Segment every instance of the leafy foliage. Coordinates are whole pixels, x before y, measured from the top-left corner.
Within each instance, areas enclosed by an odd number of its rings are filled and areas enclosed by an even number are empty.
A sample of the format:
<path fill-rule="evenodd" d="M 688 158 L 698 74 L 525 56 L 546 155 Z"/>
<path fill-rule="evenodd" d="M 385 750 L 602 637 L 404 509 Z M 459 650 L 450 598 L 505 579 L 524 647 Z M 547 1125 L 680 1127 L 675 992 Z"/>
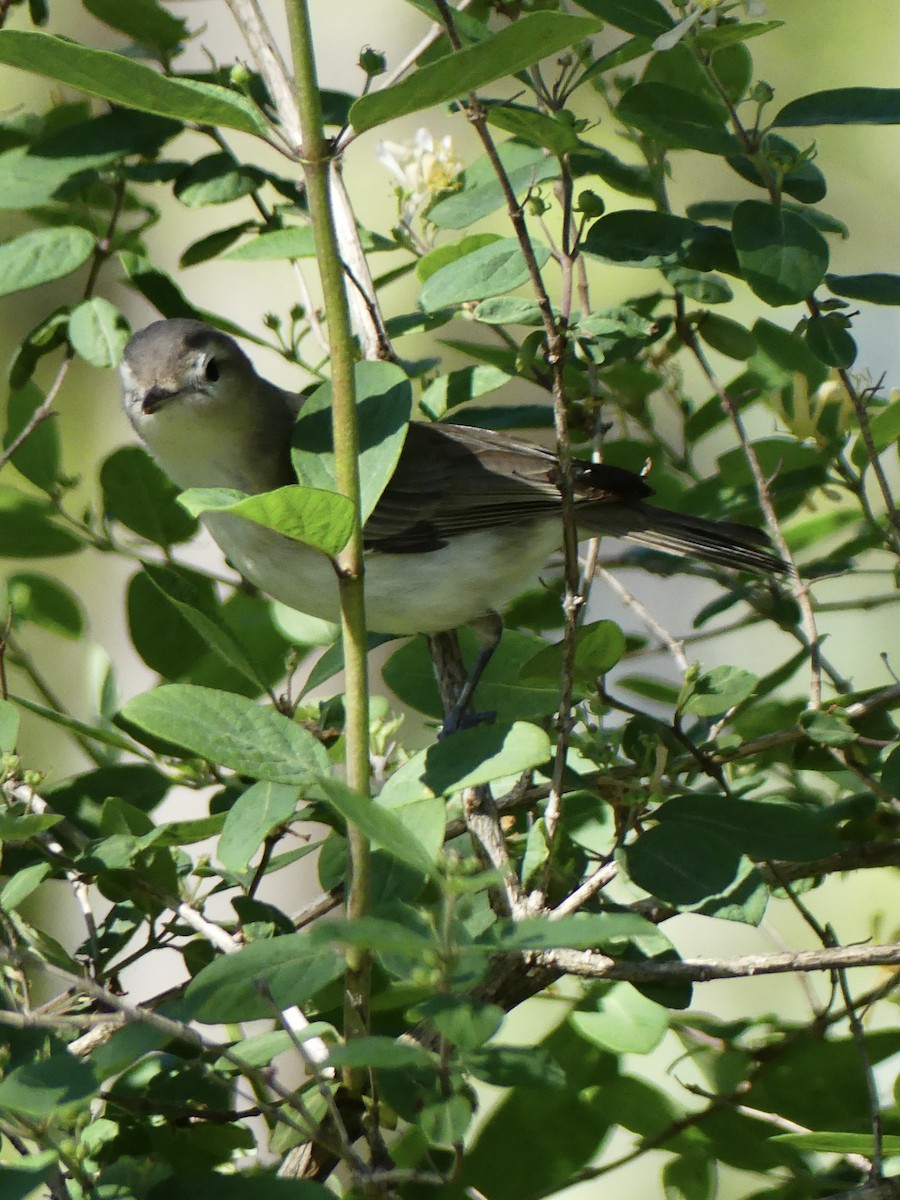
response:
<path fill-rule="evenodd" d="M 0 491 L 0 557 L 6 561 L 0 634 L 0 962 L 2 1199 L 112 1196 L 316 1200 L 339 1162 L 346 1195 L 538 1200 L 658 1150 L 664 1195 L 707 1200 L 727 1170 L 731 1194 L 799 1200 L 860 1188 L 900 1146 L 895 1022 L 885 1019 L 898 979 L 850 974 L 850 966 L 898 964 L 895 926 L 831 928 L 816 911 L 824 879 L 900 863 L 896 676 L 858 692 L 831 660 L 831 620 L 896 606 L 900 525 L 895 497 L 900 399 L 855 373 L 857 304 L 900 304 L 900 275 L 832 271 L 832 247 L 851 230 L 823 208 L 829 165 L 806 131 L 820 125 L 898 124 L 898 90 L 868 85 L 778 97 L 763 79 L 774 21 L 752 19 L 738 5 L 637 0 L 478 0 L 457 11 L 442 0 L 408 0 L 436 29 L 400 78 L 367 49 L 356 89 L 320 95 L 328 155 L 370 156 L 364 133 L 441 103 L 480 141 L 467 162 L 428 134 L 377 150 L 397 183 L 397 224 L 370 231 L 365 193 L 335 255 L 313 200 L 315 158 L 298 151 L 294 115 L 251 38 L 230 63 L 199 73 L 183 56 L 200 30 L 156 0 L 81 0 L 113 50 L 63 37 L 54 4 L 0 3 L 0 63 L 54 83 L 51 107 L 0 119 L 0 298 L 38 315 L 9 363 Z M 604 543 L 600 578 L 624 604 L 629 624 L 587 616 L 573 561 L 512 601 L 476 702 L 493 720 L 437 738 L 444 705 L 425 638 L 389 648 L 367 717 L 374 798 L 346 781 L 363 689 L 337 682 L 345 657 L 338 626 L 288 611 L 248 589 L 229 568 L 186 566 L 204 514 L 258 523 L 341 564 L 396 468 L 411 417 L 491 428 L 556 430 L 561 448 L 651 477 L 659 503 L 689 513 L 765 525 L 793 570 L 777 583 Z M 125 285 L 131 314 L 197 318 L 283 355 L 305 396 L 290 452 L 297 483 L 260 495 L 208 488 L 182 493 L 136 445 L 115 448 L 82 485 L 66 471 L 69 432 L 49 417 L 73 387 L 75 360 L 108 402 L 131 325 L 117 303 Z M 354 372 L 329 371 L 341 325 L 333 300 L 277 301 L 255 329 L 193 304 L 188 267 L 218 259 L 233 273 L 312 265 L 347 279 L 362 353 L 354 376 L 361 496 L 350 496 L 333 416 Z M 62 570 L 69 560 L 99 579 L 153 685 L 136 692 L 127 655 L 104 667 L 96 696 L 71 711 L 43 662 L 61 661 L 57 646 L 107 641 Z M 705 980 L 814 969 L 831 972 L 805 1018 L 706 1001 Z M 683 950 L 688 919 L 723 943 L 786 912 L 799 915 L 816 948 L 692 959 Z M 636 565 L 697 599 L 692 631 L 621 581 Z M 295 863 L 316 868 L 322 894 L 298 914 L 291 900 Z M 46 899 L 75 896 L 81 933 L 56 935 Z M 153 256 L 148 230 L 161 222 L 186 274 L 175 279 Z M 205 235 L 182 247 L 177 205 L 208 216 Z M 71 747 L 69 768 L 39 738 L 51 726 Z M 284 151 L 284 173 L 264 165 L 263 142 Z M 356 252 L 383 266 L 371 290 Z M 366 640 L 347 613 L 348 647 Z M 302 1179 L 289 1169 L 310 1142 Z"/>

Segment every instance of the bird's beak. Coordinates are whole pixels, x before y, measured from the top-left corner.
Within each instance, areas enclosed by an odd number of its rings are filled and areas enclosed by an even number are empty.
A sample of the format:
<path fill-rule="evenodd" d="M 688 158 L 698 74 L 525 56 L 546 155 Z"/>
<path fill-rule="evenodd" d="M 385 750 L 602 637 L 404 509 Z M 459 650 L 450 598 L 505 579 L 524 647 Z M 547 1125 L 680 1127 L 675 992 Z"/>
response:
<path fill-rule="evenodd" d="M 146 392 L 141 401 L 141 411 L 146 415 L 154 414 L 180 394 L 178 390 L 170 390 L 158 387 L 153 387 Z"/>

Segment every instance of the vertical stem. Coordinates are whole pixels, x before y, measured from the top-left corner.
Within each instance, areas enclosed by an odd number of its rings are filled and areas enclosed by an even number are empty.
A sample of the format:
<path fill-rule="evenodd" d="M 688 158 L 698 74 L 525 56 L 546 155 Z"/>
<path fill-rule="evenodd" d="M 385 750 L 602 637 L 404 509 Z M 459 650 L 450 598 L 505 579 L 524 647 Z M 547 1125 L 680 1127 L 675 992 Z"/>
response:
<path fill-rule="evenodd" d="M 357 517 L 351 538 L 337 561 L 345 667 L 345 724 L 347 784 L 360 794 L 369 795 L 367 646 L 364 608 L 363 563 L 353 341 L 328 180 L 334 151 L 324 134 L 307 0 L 286 0 L 302 140 L 299 155 L 303 166 L 332 349 L 333 430 L 338 488 L 353 501 Z M 348 970 L 345 999 L 345 1034 L 349 1037 L 365 1031 L 368 1023 L 368 958 L 360 949 L 350 948 L 347 953 Z M 349 876 L 346 907 L 348 917 L 360 917 L 367 911 L 370 875 L 370 845 L 359 829 L 349 824 Z"/>
<path fill-rule="evenodd" d="M 568 349 L 567 335 L 561 322 L 557 321 L 531 242 L 524 215 L 488 127 L 484 110 L 476 94 L 469 92 L 467 116 L 482 145 L 503 193 L 509 218 L 523 255 L 544 327 L 547 360 L 550 367 L 558 470 L 557 486 L 560 492 L 563 536 L 565 594 L 563 604 L 565 618 L 557 734 L 551 787 L 544 819 L 552 853 L 562 805 L 563 783 L 572 719 L 574 663 L 578 615 L 583 603 L 579 590 L 578 535 L 574 512 L 573 468 L 565 396 L 564 368 Z M 453 50 L 461 49 L 461 44 L 453 22 L 453 12 L 446 0 L 434 0 Z M 535 909 L 544 903 L 540 888 L 534 898 Z"/>

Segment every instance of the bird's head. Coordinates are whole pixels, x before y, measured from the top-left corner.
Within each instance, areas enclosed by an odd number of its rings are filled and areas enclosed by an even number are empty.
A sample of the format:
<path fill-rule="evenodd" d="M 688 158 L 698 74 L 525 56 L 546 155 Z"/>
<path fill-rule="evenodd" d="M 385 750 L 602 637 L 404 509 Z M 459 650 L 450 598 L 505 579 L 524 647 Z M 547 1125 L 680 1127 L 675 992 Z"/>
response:
<path fill-rule="evenodd" d="M 124 409 L 133 427 L 162 467 L 181 486 L 230 486 L 249 491 L 262 490 L 268 481 L 256 478 L 269 451 L 270 436 L 290 436 L 273 426 L 285 412 L 283 394 L 259 377 L 249 359 L 232 338 L 199 321 L 183 319 L 158 320 L 134 335 L 126 347 L 120 369 Z"/>

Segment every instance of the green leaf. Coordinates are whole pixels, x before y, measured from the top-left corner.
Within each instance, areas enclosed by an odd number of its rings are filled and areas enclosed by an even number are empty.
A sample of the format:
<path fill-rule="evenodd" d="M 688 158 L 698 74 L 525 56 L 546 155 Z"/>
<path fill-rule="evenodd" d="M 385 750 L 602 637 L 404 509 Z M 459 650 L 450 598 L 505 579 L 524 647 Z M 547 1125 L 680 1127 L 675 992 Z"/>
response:
<path fill-rule="evenodd" d="M 477 702 L 484 710 L 496 714 L 497 721 L 510 723 L 516 719 L 538 720 L 555 711 L 559 701 L 559 675 L 548 683 L 526 681 L 521 675 L 523 667 L 542 645 L 538 638 L 512 630 L 507 630 L 486 669 L 478 688 Z M 443 710 L 426 638 L 418 638 L 405 643 L 389 657 L 382 667 L 382 679 L 402 702 L 434 719 L 443 718 Z M 477 640 L 470 630 L 461 630 L 461 646 L 465 658 L 471 662 L 477 652 Z"/>
<path fill-rule="evenodd" d="M 133 753 L 135 749 L 134 742 L 115 731 L 100 725 L 87 723 L 59 712 L 47 706 L 21 696 L 13 696 L 16 705 L 46 720 L 52 724 L 93 742 L 97 742 L 117 750 Z"/>
<path fill-rule="evenodd" d="M 838 714 L 814 710 L 807 710 L 800 716 L 800 723 L 810 740 L 820 745 L 835 746 L 847 746 L 858 740 L 858 735 L 846 718 Z"/>
<path fill-rule="evenodd" d="M 61 446 L 58 420 L 50 419 L 42 422 L 36 427 L 12 457 L 11 461 L 18 471 L 33 484 L 51 494 L 55 491 L 61 474 Z M 29 379 L 21 388 L 10 392 L 7 404 L 7 427 L 3 437 L 3 447 L 7 449 L 30 421 L 38 407 L 44 403 L 44 393 Z"/>
<path fill-rule="evenodd" d="M 177 607 L 168 593 L 176 593 L 182 598 L 189 593 L 194 608 L 212 614 L 217 610 L 215 583 L 207 577 L 190 572 L 187 568 L 152 565 L 153 577 L 146 563 L 127 585 L 126 604 L 129 634 L 135 649 L 149 668 L 168 681 L 182 680 L 191 673 L 196 664 L 208 654 L 208 643 L 203 631 L 198 630 L 197 623 L 187 620 L 184 608 Z"/>
<path fill-rule="evenodd" d="M 359 133 L 383 123 L 463 96 L 487 84 L 528 67 L 597 32 L 600 27 L 597 21 L 556 12 L 537 12 L 520 18 L 483 41 L 447 55 L 421 68 L 401 82 L 363 96 L 351 105 L 350 120 L 355 130 Z"/>
<path fill-rule="evenodd" d="M 270 261 L 314 257 L 316 252 L 313 231 L 311 225 L 302 225 L 262 232 L 224 256 L 228 261 Z"/>
<path fill-rule="evenodd" d="M 624 634 L 619 626 L 613 621 L 601 620 L 579 628 L 577 635 L 573 682 L 584 692 L 591 692 L 595 690 L 598 677 L 606 673 L 619 662 L 626 649 Z M 524 665 L 520 676 L 523 682 L 552 684 L 559 681 L 562 668 L 563 647 L 561 642 L 547 647 L 537 654 Z"/>
<path fill-rule="evenodd" d="M 179 495 L 179 502 L 193 516 L 209 513 L 224 513 L 247 520 L 319 550 L 333 558 L 345 547 L 351 533 L 354 519 L 352 502 L 346 497 L 335 492 L 297 485 L 287 485 L 273 491 L 249 496 L 237 490 L 224 488 L 191 488 Z"/>
<path fill-rule="evenodd" d="M 124 349 L 131 336 L 131 329 L 124 315 L 112 304 L 101 297 L 95 297 L 77 305 L 69 318 L 68 333 L 73 347 L 79 355 L 96 367 L 109 368 L 117 366 L 121 360 Z"/>
<path fill-rule="evenodd" d="M 9 578 L 6 585 L 7 600 L 16 621 L 27 621 L 65 637 L 76 639 L 83 634 L 85 626 L 84 611 L 76 595 L 65 585 L 48 576 L 32 572 L 18 572 Z"/>
<path fill-rule="evenodd" d="M 567 1083 L 566 1075 L 560 1064 L 554 1061 L 542 1046 L 512 1046 L 491 1044 L 464 1055 L 464 1065 L 476 1078 L 495 1087 L 508 1088 L 529 1088 L 563 1090 Z"/>
<path fill-rule="evenodd" d="M 868 124 L 876 125 L 900 123 L 900 89 L 865 87 L 851 87 L 820 91 L 799 98 L 782 107 L 772 124 L 778 127 L 804 127 L 821 125 Z"/>
<path fill-rule="evenodd" d="M 771 168 L 780 178 L 782 191 L 807 204 L 817 204 L 827 193 L 827 181 L 818 166 L 808 158 L 804 158 L 797 146 L 776 134 L 770 132 L 764 140 L 763 153 Z M 764 175 L 755 161 L 747 155 L 738 154 L 728 158 L 728 164 L 743 178 L 764 190 L 768 190 L 768 176 Z M 808 218 L 814 223 L 816 218 L 812 209 Z"/>
<path fill-rule="evenodd" d="M 47 1150 L 34 1154 L 25 1155 L 16 1160 L 15 1165 L 3 1165 L 0 1169 L 0 1200 L 25 1200 L 56 1171 L 58 1159 L 55 1150 Z"/>
<path fill-rule="evenodd" d="M 390 777 L 382 792 L 383 803 L 399 804 L 430 796 L 448 796 L 460 791 L 506 777 L 515 776 L 528 769 L 541 766 L 549 760 L 551 749 L 548 735 L 537 726 L 518 721 L 511 725 L 481 725 L 455 733 L 449 738 L 443 739 L 413 757 Z"/>
<path fill-rule="evenodd" d="M 574 1027 L 583 1038 L 617 1054 L 624 1053 L 648 1054 L 658 1046 L 668 1029 L 669 1021 L 667 1010 L 643 995 L 628 983 L 618 982 L 599 989 L 593 996 L 597 1011 L 589 1011 L 580 1008 L 573 1012 L 570 1019 Z"/>
<path fill-rule="evenodd" d="M 95 247 L 95 239 L 85 228 L 62 225 L 23 234 L 0 245 L 0 296 L 28 289 L 73 273 L 89 259 Z M 11 31 L 0 30 L 0 40 Z"/>
<path fill-rule="evenodd" d="M 398 1042 L 392 1038 L 383 1036 L 364 1036 L 331 1048 L 327 1065 L 338 1068 L 349 1067 L 367 1067 L 379 1070 L 408 1070 L 422 1068 L 437 1069 L 437 1058 L 422 1047 Z"/>
<path fill-rule="evenodd" d="M 487 110 L 488 123 L 504 130 L 517 139 L 548 150 L 555 156 L 562 156 L 577 150 L 580 145 L 579 138 L 572 125 L 565 120 L 565 113 L 560 116 L 551 116 L 534 108 L 509 102 L 490 106 Z"/>
<path fill-rule="evenodd" d="M 417 1117 L 417 1124 L 422 1134 L 431 1144 L 449 1149 L 458 1145 L 462 1145 L 472 1120 L 474 1101 L 469 1095 L 459 1093 L 423 1106 Z"/>
<path fill-rule="evenodd" d="M 470 254 L 475 250 L 496 243 L 501 240 L 499 235 L 492 233 L 470 234 L 459 241 L 442 245 L 424 255 L 416 264 L 416 275 L 419 281 L 424 283 L 441 268 Z M 453 313 L 452 308 L 437 311 L 436 316 L 446 313 Z"/>
<path fill-rule="evenodd" d="M 881 273 L 858 275 L 845 275 L 827 274 L 825 280 L 828 286 L 836 295 L 876 304 L 887 305 L 900 305 L 900 275 Z"/>
<path fill-rule="evenodd" d="M 223 257 L 230 261 L 276 261 L 315 257 L 316 251 L 312 225 L 299 225 L 261 232 Z M 366 252 L 395 249 L 395 243 L 365 230 L 358 230 L 361 246 Z"/>
<path fill-rule="evenodd" d="M 0 1083 L 0 1109 L 29 1118 L 45 1119 L 62 1110 L 81 1108 L 99 1092 L 99 1083 L 90 1066 L 65 1052 L 52 1054 L 49 1058 L 24 1064 L 11 1070 Z"/>
<path fill-rule="evenodd" d="M 555 920 L 544 918 L 524 918 L 513 925 L 493 929 L 483 936 L 483 945 L 505 951 L 539 951 L 558 948 L 596 949 L 619 954 L 631 944 L 648 938 L 657 943 L 667 941 L 650 922 L 634 913 L 603 913 L 599 914 L 579 914 Z"/>
<path fill-rule="evenodd" d="M 81 549 L 83 545 L 79 538 L 53 521 L 53 510 L 50 505 L 34 499 L 12 487 L 0 485 L 0 526 L 2 533 L 0 540 L 0 558 L 29 558 L 54 557 L 73 553 Z"/>
<path fill-rule="evenodd" d="M 441 420 L 449 410 L 500 388 L 511 379 L 510 375 L 498 368 L 487 365 L 476 365 L 462 368 L 445 375 L 439 375 L 423 389 L 419 402 L 420 408 L 433 420 Z"/>
<path fill-rule="evenodd" d="M 191 164 L 175 181 L 174 194 L 188 209 L 232 202 L 252 193 L 264 182 L 265 176 L 259 169 L 239 163 L 232 155 L 223 152 L 204 157 Z"/>
<path fill-rule="evenodd" d="M 666 273 L 666 279 L 679 294 L 704 305 L 728 303 L 733 298 L 732 289 L 725 280 L 718 276 L 681 267 L 670 268 Z"/>
<path fill-rule="evenodd" d="M 757 295 L 767 303 L 776 306 L 800 302 L 822 282 L 828 265 L 829 253 L 827 244 L 821 234 L 801 216 L 760 201 L 744 201 L 735 210 L 732 229 L 734 244 L 743 277 Z"/>
<path fill-rule="evenodd" d="M 862 1155 L 871 1158 L 874 1153 L 874 1141 L 872 1135 L 867 1133 L 851 1133 L 823 1131 L 773 1135 L 772 1141 L 783 1143 L 801 1151 L 838 1154 L 843 1156 L 851 1154 Z M 880 1148 L 884 1155 L 891 1157 L 900 1155 L 900 1136 L 887 1134 L 882 1136 Z"/>
<path fill-rule="evenodd" d="M 665 1200 L 713 1200 L 716 1193 L 717 1179 L 716 1165 L 710 1156 L 689 1151 L 681 1156 L 670 1159 L 663 1165 L 662 1178 Z"/>
<path fill-rule="evenodd" d="M 812 317 L 807 323 L 804 334 L 807 345 L 814 355 L 828 366 L 845 369 L 851 367 L 856 358 L 857 350 L 856 343 L 848 331 L 846 318 L 837 313 L 827 313 L 820 316 Z"/>
<path fill-rule="evenodd" d="M 250 943 L 235 953 L 217 958 L 201 970 L 188 985 L 186 999 L 194 1019 L 211 1024 L 270 1018 L 275 1018 L 278 1010 L 294 1005 L 302 1005 L 314 994 L 341 975 L 344 965 L 341 957 L 329 949 L 322 938 L 311 938 L 308 933 L 296 933 Z"/>
<path fill-rule="evenodd" d="M 472 300 L 479 300 L 509 292 L 527 282 L 530 277 L 528 267 L 517 238 L 503 238 L 474 251 L 438 270 L 428 278 L 420 294 L 420 304 L 428 311 Z M 541 242 L 532 241 L 532 247 L 538 267 L 544 267 L 550 256 L 549 248 Z"/>
<path fill-rule="evenodd" d="M 36 31 L 0 29 L 0 62 L 48 77 L 86 94 L 141 111 L 211 126 L 222 126 L 265 137 L 269 132 L 267 123 L 257 108 L 242 95 L 214 84 L 163 76 L 148 66 L 110 51 L 89 48 L 63 38 Z"/>
<path fill-rule="evenodd" d="M 126 446 L 112 453 L 104 462 L 99 473 L 105 513 L 147 540 L 164 547 L 189 540 L 197 530 L 199 523 L 177 504 L 179 490 L 143 448 L 138 446 Z"/>
<path fill-rule="evenodd" d="M 417 1006 L 415 1011 L 416 1019 L 426 1020 L 443 1036 L 462 1050 L 476 1050 L 497 1033 L 504 1019 L 503 1009 L 496 1005 L 481 1003 L 469 997 L 450 994 L 433 994 Z"/>
<path fill-rule="evenodd" d="M 703 717 L 717 716 L 725 713 L 753 694 L 758 678 L 746 670 L 730 666 L 720 666 L 698 676 L 689 687 L 687 698 L 682 701 L 682 710 Z"/>
<path fill-rule="evenodd" d="M 16 706 L 9 700 L 0 698 L 0 754 L 11 753 L 15 751 L 19 733 L 20 717 Z"/>
<path fill-rule="evenodd" d="M 155 156 L 165 142 L 176 136 L 182 129 L 181 123 L 170 119 L 132 111 L 114 110 L 93 115 L 62 128 L 50 127 L 50 131 L 31 144 L 25 157 L 11 164 L 14 175 L 24 181 L 53 181 L 55 187 L 73 176 L 115 163 L 132 155 Z"/>
<path fill-rule="evenodd" d="M 219 860 L 227 871 L 236 875 L 244 874 L 252 857 L 261 847 L 266 838 L 276 829 L 288 823 L 295 814 L 300 794 L 296 786 L 261 781 L 253 785 L 241 794 L 229 809 L 218 845 L 217 854 Z"/>
<path fill-rule="evenodd" d="M 41 814 L 21 813 L 6 811 L 0 813 L 0 841 L 17 843 L 26 841 L 52 827 L 62 819 L 60 815 L 48 813 Z"/>
<path fill-rule="evenodd" d="M 896 400 L 887 407 L 870 413 L 870 431 L 873 443 L 877 452 L 883 451 L 900 438 L 900 400 Z"/>
<path fill-rule="evenodd" d="M 716 50 L 760 36 L 782 26 L 785 22 L 777 20 L 752 21 L 701 28 L 696 32 L 693 41 L 694 46 L 706 50 Z"/>
<path fill-rule="evenodd" d="M 616 109 L 619 120 L 662 142 L 672 149 L 692 149 L 711 154 L 724 156 L 736 154 L 741 148 L 736 136 L 725 128 L 722 108 L 701 94 L 695 94 L 670 85 L 651 81 L 638 83 L 625 92 Z"/>
<path fill-rule="evenodd" d="M 694 823 L 674 820 L 661 823 L 644 831 L 634 842 L 625 847 L 623 855 L 629 877 L 638 886 L 665 902 L 680 906 L 690 906 L 727 891 L 739 872 L 741 865 L 740 852 L 728 841 L 710 832 L 700 840 Z"/>
<path fill-rule="evenodd" d="M 757 344 L 754 335 L 742 325 L 717 313 L 705 313 L 697 325 L 697 333 L 711 348 L 732 359 L 743 360 L 749 359 L 756 352 Z"/>
<path fill-rule="evenodd" d="M 404 444 L 412 406 L 412 389 L 406 374 L 395 364 L 380 362 L 359 362 L 355 368 L 356 400 L 359 431 L 359 460 L 361 491 L 361 519 L 364 524 L 375 507 L 397 464 Z M 309 487 L 321 489 L 330 496 L 337 491 L 336 471 L 332 435 L 332 393 L 330 384 L 324 384 L 306 400 L 295 425 L 292 440 L 292 460 L 297 477 Z"/>
<path fill-rule="evenodd" d="M 796 804 L 724 797 L 682 796 L 669 800 L 657 810 L 656 816 L 662 822 L 674 820 L 693 824 L 695 838 L 699 846 L 703 844 L 708 834 L 727 841 L 737 850 L 756 860 L 781 859 L 788 861 L 805 862 L 834 853 L 844 844 L 827 821 L 827 815 Z"/>
<path fill-rule="evenodd" d="M 246 221 L 213 232 L 192 243 L 180 256 L 179 265 L 184 268 L 201 263 L 220 256 L 225 257 L 223 251 L 227 249 L 245 233 L 255 228 L 253 221 Z"/>
<path fill-rule="evenodd" d="M 267 682 L 251 654 L 246 650 L 224 619 L 224 610 L 217 601 L 215 589 L 210 580 L 186 569 L 145 563 L 143 574 L 157 590 L 174 608 L 178 615 L 199 635 L 204 649 L 208 646 L 253 685 L 256 695 L 266 691 Z M 159 671 L 168 678 L 181 678 L 191 668 L 191 655 L 184 655 L 181 670 L 174 675 Z M 171 613 L 164 613 L 162 622 L 163 630 L 171 624 Z"/>
<path fill-rule="evenodd" d="M 184 748 L 192 754 L 254 778 L 288 784 L 308 783 L 311 776 L 329 771 L 325 749 L 310 733 L 276 711 L 261 707 L 243 697 L 192 685 L 172 684 L 162 686 L 132 698 L 121 711 L 121 717 L 130 725 L 152 736 Z"/>
<path fill-rule="evenodd" d="M 347 821 L 357 827 L 369 840 L 395 858 L 423 874 L 433 874 L 436 853 L 424 845 L 419 839 L 386 804 L 381 797 L 376 801 L 359 795 L 334 778 L 318 780 L 317 790 L 326 804 Z"/>
<path fill-rule="evenodd" d="M 98 19 L 119 30 L 138 43 L 148 47 L 164 56 L 174 51 L 187 36 L 188 31 L 186 21 L 165 10 L 156 0 L 130 0 L 124 5 L 118 0 L 83 0 L 84 7 Z"/>
<path fill-rule="evenodd" d="M 522 297 L 502 296 L 487 299 L 479 303 L 472 314 L 474 319 L 489 324 L 522 324 L 539 327 L 544 323 L 540 308 L 536 301 Z"/>
<path fill-rule="evenodd" d="M 506 203 L 505 192 L 498 179 L 493 163 L 485 155 L 467 168 L 458 179 L 459 188 L 430 207 L 427 212 L 428 221 L 443 228 L 468 230 L 472 224 L 500 208 Z M 515 141 L 500 144 L 497 152 L 513 191 L 518 196 L 524 195 L 528 190 L 544 180 L 559 177 L 561 168 L 557 159 L 546 155 L 542 149 Z"/>
<path fill-rule="evenodd" d="M 653 39 L 671 29 L 674 23 L 670 15 L 658 0 L 576 0 L 580 7 L 609 23 L 631 34 Z"/>
<path fill-rule="evenodd" d="M 376 917 L 363 917 L 352 919 L 333 919 L 316 927 L 315 938 L 323 942 L 356 946 L 382 954 L 401 956 L 421 960 L 423 956 L 435 949 L 435 942 L 418 928 L 411 925 Z"/>
<path fill-rule="evenodd" d="M 697 222 L 672 214 L 643 210 L 622 210 L 604 215 L 590 227 L 583 245 L 585 252 L 612 263 L 646 268 L 678 265 L 686 260 L 694 244 L 704 231 L 704 227 Z"/>
<path fill-rule="evenodd" d="M 540 817 L 533 822 L 528 831 L 525 848 L 521 863 L 520 874 L 523 887 L 527 888 L 549 859 L 550 849 L 547 839 L 545 819 Z"/>

